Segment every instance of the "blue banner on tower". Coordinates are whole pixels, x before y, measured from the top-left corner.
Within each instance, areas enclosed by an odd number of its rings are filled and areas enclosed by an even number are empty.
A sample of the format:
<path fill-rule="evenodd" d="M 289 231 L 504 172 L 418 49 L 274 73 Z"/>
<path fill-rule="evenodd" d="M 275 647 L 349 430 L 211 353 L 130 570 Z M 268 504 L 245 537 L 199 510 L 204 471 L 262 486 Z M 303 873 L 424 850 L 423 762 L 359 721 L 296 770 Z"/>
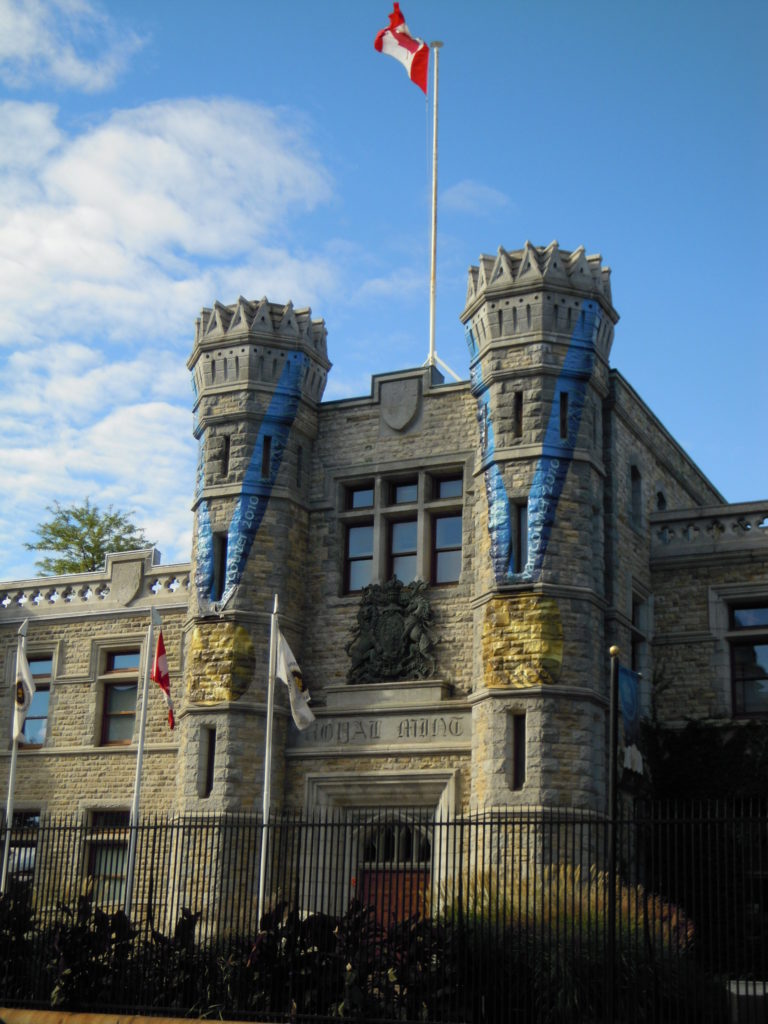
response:
<path fill-rule="evenodd" d="M 557 381 L 543 442 L 543 452 L 537 464 L 528 498 L 527 525 L 528 531 L 527 560 L 517 573 L 510 503 L 502 475 L 495 458 L 495 441 L 489 391 L 483 380 L 477 344 L 470 326 L 466 324 L 466 338 L 473 364 L 471 370 L 471 390 L 478 403 L 477 417 L 480 430 L 481 450 L 488 507 L 488 523 L 493 571 L 497 583 L 535 580 L 540 576 L 560 498 L 571 462 L 581 422 L 589 382 L 594 366 L 596 337 L 604 314 L 596 301 L 584 300 Z M 566 427 L 563 431 L 562 408 L 567 408 Z M 560 396 L 565 393 L 567 397 L 565 406 Z"/>
<path fill-rule="evenodd" d="M 226 565 L 221 605 L 225 605 L 240 582 L 257 533 L 261 524 L 281 465 L 286 444 L 297 412 L 303 380 L 309 363 L 308 354 L 289 352 L 267 410 L 262 420 L 243 479 L 240 493 L 228 527 Z M 197 516 L 197 562 L 195 582 L 201 600 L 211 601 L 215 575 L 212 531 L 207 499 L 199 501 Z M 198 469 L 197 492 L 201 496 L 204 482 L 204 455 L 201 443 Z"/>

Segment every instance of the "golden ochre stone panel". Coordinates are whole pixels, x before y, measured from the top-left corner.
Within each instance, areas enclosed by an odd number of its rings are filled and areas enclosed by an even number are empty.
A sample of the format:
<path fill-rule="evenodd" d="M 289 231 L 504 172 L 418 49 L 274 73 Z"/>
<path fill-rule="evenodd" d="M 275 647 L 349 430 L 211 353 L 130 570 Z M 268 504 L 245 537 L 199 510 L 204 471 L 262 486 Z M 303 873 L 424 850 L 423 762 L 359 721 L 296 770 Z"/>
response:
<path fill-rule="evenodd" d="M 236 700 L 244 694 L 254 675 L 255 665 L 255 654 L 253 642 L 248 632 L 243 626 L 230 622 L 220 622 L 195 626 L 190 637 L 187 660 L 187 696 L 191 702 L 207 705 Z"/>
<path fill-rule="evenodd" d="M 563 626 L 559 607 L 556 599 L 533 594 L 523 594 L 493 598 L 486 607 L 482 638 L 482 646 L 485 686 L 489 688 L 502 687 L 520 688 L 552 684 L 558 681 L 561 672 L 563 651 Z"/>

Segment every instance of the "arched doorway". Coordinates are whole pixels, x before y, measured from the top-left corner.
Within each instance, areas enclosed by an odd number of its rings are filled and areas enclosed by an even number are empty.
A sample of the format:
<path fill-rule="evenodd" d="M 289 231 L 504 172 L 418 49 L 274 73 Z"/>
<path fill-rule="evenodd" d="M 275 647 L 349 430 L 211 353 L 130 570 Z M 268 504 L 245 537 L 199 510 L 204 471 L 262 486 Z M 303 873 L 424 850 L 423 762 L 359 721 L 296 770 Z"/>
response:
<path fill-rule="evenodd" d="M 377 923 L 385 927 L 424 914 L 427 908 L 430 883 L 430 870 L 432 858 L 432 831 L 426 822 L 393 817 L 370 824 L 362 831 L 358 876 L 356 880 L 357 898 L 365 905 L 375 908 Z"/>

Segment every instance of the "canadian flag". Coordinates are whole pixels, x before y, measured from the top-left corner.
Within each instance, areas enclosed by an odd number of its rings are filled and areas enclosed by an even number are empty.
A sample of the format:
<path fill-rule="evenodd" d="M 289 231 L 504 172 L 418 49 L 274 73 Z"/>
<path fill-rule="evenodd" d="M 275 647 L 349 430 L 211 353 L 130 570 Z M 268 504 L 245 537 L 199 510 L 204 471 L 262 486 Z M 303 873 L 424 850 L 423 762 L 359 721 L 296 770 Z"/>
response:
<path fill-rule="evenodd" d="M 424 41 L 411 35 L 398 3 L 395 1 L 393 11 L 389 17 L 389 27 L 378 32 L 373 45 L 377 51 L 394 57 L 403 64 L 411 80 L 426 94 L 428 74 L 429 48 Z"/>
<path fill-rule="evenodd" d="M 172 730 L 175 725 L 174 711 L 170 693 L 170 680 L 167 660 L 162 631 L 158 635 L 156 651 L 151 674 L 152 681 L 158 684 L 163 692 L 168 709 L 168 718 L 169 726 Z"/>

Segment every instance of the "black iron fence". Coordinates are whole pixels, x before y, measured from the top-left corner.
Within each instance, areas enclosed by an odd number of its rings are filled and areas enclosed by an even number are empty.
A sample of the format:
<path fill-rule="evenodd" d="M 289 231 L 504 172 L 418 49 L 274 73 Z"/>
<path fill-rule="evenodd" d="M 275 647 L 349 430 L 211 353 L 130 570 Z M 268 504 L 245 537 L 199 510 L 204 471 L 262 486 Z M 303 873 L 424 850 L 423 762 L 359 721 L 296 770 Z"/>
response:
<path fill-rule="evenodd" d="M 130 831 L 121 813 L 59 819 L 19 816 L 11 832 L 8 883 L 0 907 L 0 998 L 1 1004 L 282 1021 L 346 1018 L 385 1021 L 478 1022 L 768 1021 L 768 807 L 763 803 L 639 805 L 615 822 L 616 872 L 609 876 L 611 829 L 603 816 L 569 809 L 497 809 L 444 822 L 421 810 L 378 809 L 275 816 L 265 827 L 259 818 L 238 816 L 144 820 L 137 829 L 131 907 L 124 908 Z M 265 874 L 262 920 L 258 922 L 261 857 Z"/>

